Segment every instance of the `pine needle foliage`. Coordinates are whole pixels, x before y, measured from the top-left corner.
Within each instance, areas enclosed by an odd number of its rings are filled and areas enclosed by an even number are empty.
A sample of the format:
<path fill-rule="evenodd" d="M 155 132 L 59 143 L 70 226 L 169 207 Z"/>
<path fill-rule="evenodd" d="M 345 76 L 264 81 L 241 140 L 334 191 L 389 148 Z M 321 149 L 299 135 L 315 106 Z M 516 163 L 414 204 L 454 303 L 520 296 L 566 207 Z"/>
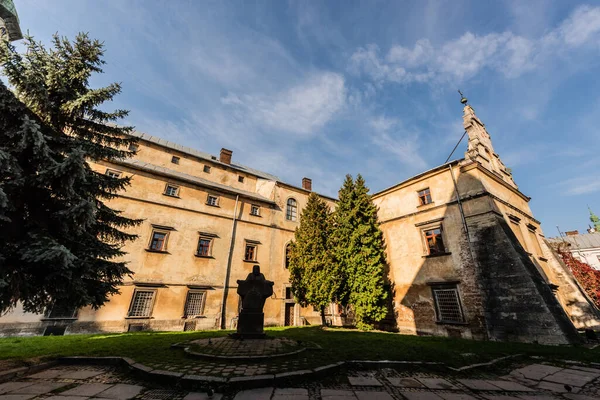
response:
<path fill-rule="evenodd" d="M 377 217 L 377 209 L 370 196 L 364 180 L 359 174 L 354 182 L 348 174 L 339 193 L 339 203 L 334 215 L 334 233 L 331 239 L 331 246 L 336 265 L 344 282 L 339 289 L 337 298 L 342 306 L 350 305 L 354 310 L 356 326 L 360 329 L 367 330 L 373 328 L 375 322 L 381 321 L 387 314 L 386 300 L 388 295 L 385 282 L 386 260 L 384 239 Z"/>
<path fill-rule="evenodd" d="M 127 146 L 136 141 L 127 135 L 133 128 L 113 124 L 129 114 L 126 110 L 106 111 L 99 108 L 122 90 L 117 83 L 95 90 L 88 86 L 92 74 L 102 73 L 103 44 L 80 33 L 73 42 L 55 35 L 50 50 L 30 37 L 26 38 L 26 53 L 20 54 L 8 43 L 0 43 L 0 63 L 14 93 L 0 85 L 0 243 L 0 312 L 7 311 L 21 301 L 26 311 L 39 312 L 57 303 L 74 307 L 90 306 L 97 308 L 104 304 L 110 295 L 116 294 L 123 278 L 131 273 L 122 257 L 125 253 L 121 249 L 124 243 L 137 237 L 126 230 L 139 224 L 140 220 L 129 219 L 106 204 L 130 184 L 129 178 L 113 178 L 92 170 L 87 161 L 123 159 L 132 155 Z"/>
<path fill-rule="evenodd" d="M 323 325 L 325 324 L 325 308 L 333 302 L 336 289 L 336 276 L 328 249 L 329 238 L 331 231 L 331 213 L 328 205 L 316 193 L 310 193 L 306 206 L 302 211 L 300 218 L 300 223 L 295 232 L 295 237 L 291 249 L 289 266 L 291 287 L 297 302 L 304 307 L 311 306 L 320 311 Z"/>

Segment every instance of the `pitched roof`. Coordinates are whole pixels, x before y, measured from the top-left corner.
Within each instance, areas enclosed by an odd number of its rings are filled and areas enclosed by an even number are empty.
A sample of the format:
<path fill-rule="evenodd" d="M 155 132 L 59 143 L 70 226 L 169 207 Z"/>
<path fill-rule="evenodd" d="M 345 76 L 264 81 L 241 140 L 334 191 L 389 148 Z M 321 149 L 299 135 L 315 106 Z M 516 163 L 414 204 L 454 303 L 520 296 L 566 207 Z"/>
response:
<path fill-rule="evenodd" d="M 555 238 L 550 238 L 549 241 L 555 242 L 559 242 L 564 241 L 571 244 L 571 248 L 581 249 L 596 248 L 600 248 L 600 232 L 596 232 L 594 233 L 590 233 L 574 235 L 566 236 Z"/>
<path fill-rule="evenodd" d="M 208 153 L 202 152 L 192 148 L 184 146 L 178 144 L 161 138 L 137 131 L 131 131 L 129 134 L 142 140 L 146 141 L 168 148 L 199 158 L 218 164 L 251 174 L 261 178 L 276 181 L 281 181 L 277 176 L 261 171 L 239 164 L 234 163 L 228 164 L 220 162 L 218 158 Z"/>
<path fill-rule="evenodd" d="M 256 193 L 250 192 L 214 182 L 198 177 L 138 160 L 124 159 L 119 160 L 114 160 L 113 162 L 136 169 L 146 171 L 173 178 L 201 186 L 211 188 L 222 192 L 234 194 L 250 199 L 252 199 L 271 204 L 275 204 L 276 203 L 272 200 Z"/>

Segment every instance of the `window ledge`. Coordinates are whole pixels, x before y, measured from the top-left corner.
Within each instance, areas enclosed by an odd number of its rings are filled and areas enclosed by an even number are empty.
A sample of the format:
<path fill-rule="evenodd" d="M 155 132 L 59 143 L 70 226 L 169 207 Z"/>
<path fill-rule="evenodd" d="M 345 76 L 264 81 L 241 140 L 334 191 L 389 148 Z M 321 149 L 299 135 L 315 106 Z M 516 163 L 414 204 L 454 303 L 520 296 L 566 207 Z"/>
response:
<path fill-rule="evenodd" d="M 154 319 L 154 317 L 140 317 L 132 316 L 128 316 L 124 318 L 127 320 L 147 320 Z"/>
<path fill-rule="evenodd" d="M 427 255 L 423 255 L 422 258 L 432 258 L 444 256 L 450 255 L 453 253 L 449 252 L 445 252 L 443 253 L 431 254 Z"/>
<path fill-rule="evenodd" d="M 207 317 L 203 315 L 201 315 L 197 316 L 187 317 L 183 316 L 182 319 L 185 320 L 189 320 L 202 319 L 207 318 Z"/>
<path fill-rule="evenodd" d="M 195 257 L 199 258 L 214 259 L 214 257 L 210 255 L 206 255 L 206 256 L 204 255 L 194 254 Z"/>
<path fill-rule="evenodd" d="M 253 217 L 257 217 L 261 218 L 263 217 L 259 214 L 250 214 L 252 213 L 248 214 Z"/>
<path fill-rule="evenodd" d="M 155 250 L 146 248 L 145 251 L 147 252 L 154 253 L 171 254 L 167 251 L 161 250 Z"/>
<path fill-rule="evenodd" d="M 544 257 L 538 257 L 539 260 L 546 262 L 548 261 L 548 259 Z"/>
<path fill-rule="evenodd" d="M 421 204 L 416 207 L 419 208 L 430 206 L 435 204 L 436 203 L 432 201 L 432 202 L 425 204 Z"/>
<path fill-rule="evenodd" d="M 179 198 L 177 199 L 181 198 L 180 196 L 176 195 L 170 195 L 166 193 L 163 193 L 163 195 L 168 197 L 175 198 Z"/>
<path fill-rule="evenodd" d="M 43 317 L 45 318 L 41 318 L 40 321 L 55 321 L 59 320 L 66 321 L 75 321 L 79 319 L 76 317 L 51 317 L 53 318 L 47 317 Z"/>
<path fill-rule="evenodd" d="M 217 204 L 218 205 L 215 205 L 207 203 L 205 203 L 207 206 L 219 208 L 221 207 Z"/>
<path fill-rule="evenodd" d="M 259 262 L 255 260 L 249 260 L 243 259 L 244 262 L 249 263 L 258 264 Z"/>
<path fill-rule="evenodd" d="M 436 321 L 436 324 L 441 325 L 450 325 L 463 326 L 467 326 L 470 325 L 466 322 L 445 321 L 444 321 Z"/>

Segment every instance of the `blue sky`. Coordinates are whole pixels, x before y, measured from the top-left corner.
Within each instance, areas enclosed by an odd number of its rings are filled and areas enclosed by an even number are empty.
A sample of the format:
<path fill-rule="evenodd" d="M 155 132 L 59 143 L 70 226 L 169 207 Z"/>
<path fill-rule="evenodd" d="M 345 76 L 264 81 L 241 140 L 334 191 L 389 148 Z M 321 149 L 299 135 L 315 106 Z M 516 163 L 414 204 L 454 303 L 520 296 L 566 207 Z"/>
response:
<path fill-rule="evenodd" d="M 426 169 L 442 164 L 463 132 L 458 88 L 462 89 L 491 134 L 496 151 L 512 171 L 521 190 L 530 197 L 533 214 L 542 221 L 546 236 L 555 236 L 557 224 L 562 230 L 585 229 L 588 223 L 587 203 L 600 215 L 600 5 L 595 2 L 527 0 L 486 2 L 476 1 L 256 1 L 135 1 L 15 0 L 23 30 L 47 43 L 54 32 L 71 37 L 81 30 L 106 43 L 105 74 L 93 80 L 95 86 L 118 80 L 124 89 L 113 106 L 132 110 L 128 121 L 139 130 L 217 155 L 221 147 L 232 148 L 235 161 L 278 175 L 285 181 L 299 185 L 303 176 L 312 177 L 314 190 L 334 196 L 346 173 L 362 173 L 373 192 L 381 190 Z M 463 142 L 455 155 L 461 158 L 467 144 Z"/>

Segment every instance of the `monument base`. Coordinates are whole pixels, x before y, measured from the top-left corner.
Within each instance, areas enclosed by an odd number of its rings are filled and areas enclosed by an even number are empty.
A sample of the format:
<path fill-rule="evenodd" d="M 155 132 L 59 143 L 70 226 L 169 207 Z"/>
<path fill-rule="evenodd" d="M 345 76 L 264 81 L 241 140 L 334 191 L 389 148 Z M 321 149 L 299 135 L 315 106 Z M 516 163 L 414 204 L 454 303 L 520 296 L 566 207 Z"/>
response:
<path fill-rule="evenodd" d="M 265 338 L 266 336 L 263 329 L 264 323 L 264 313 L 258 313 L 244 312 L 242 311 L 239 315 L 238 324 L 238 328 L 236 333 L 231 335 L 231 337 L 236 338 Z"/>

